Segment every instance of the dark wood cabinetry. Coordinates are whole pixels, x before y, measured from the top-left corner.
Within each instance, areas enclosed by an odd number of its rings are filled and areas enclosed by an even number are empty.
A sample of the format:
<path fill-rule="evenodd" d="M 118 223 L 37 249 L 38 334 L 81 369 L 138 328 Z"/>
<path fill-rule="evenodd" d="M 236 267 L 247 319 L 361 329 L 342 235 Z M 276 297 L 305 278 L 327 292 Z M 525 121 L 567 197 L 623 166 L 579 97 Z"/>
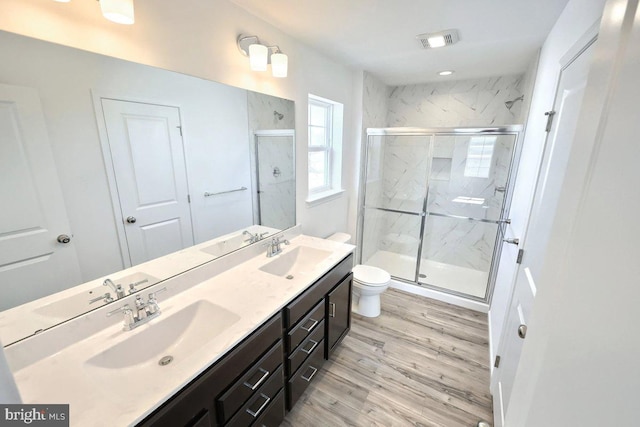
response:
<path fill-rule="evenodd" d="M 285 407 L 292 408 L 309 383 L 313 380 L 327 358 L 349 330 L 351 317 L 351 296 L 353 255 L 349 255 L 306 290 L 279 313 L 266 322 L 247 338 L 143 421 L 138 426 L 171 427 L 248 426 L 268 427 L 280 425 L 285 415 Z"/>
<path fill-rule="evenodd" d="M 350 328 L 351 320 L 351 310 L 353 274 L 350 274 L 345 278 L 328 294 L 326 299 L 327 305 L 327 311 L 326 358 L 328 359 L 331 353 L 347 334 Z"/>
<path fill-rule="evenodd" d="M 210 368 L 189 384 L 139 425 L 161 427 L 199 426 L 198 427 L 227 425 L 229 420 L 233 421 L 232 417 L 243 411 L 252 419 L 260 417 L 264 411 L 272 410 L 271 405 L 278 404 L 277 400 L 273 399 L 258 413 L 254 412 L 254 404 L 262 394 L 275 397 L 285 384 L 282 367 L 282 322 L 280 313 L 278 313 Z M 276 427 L 280 422 L 272 424 Z"/>

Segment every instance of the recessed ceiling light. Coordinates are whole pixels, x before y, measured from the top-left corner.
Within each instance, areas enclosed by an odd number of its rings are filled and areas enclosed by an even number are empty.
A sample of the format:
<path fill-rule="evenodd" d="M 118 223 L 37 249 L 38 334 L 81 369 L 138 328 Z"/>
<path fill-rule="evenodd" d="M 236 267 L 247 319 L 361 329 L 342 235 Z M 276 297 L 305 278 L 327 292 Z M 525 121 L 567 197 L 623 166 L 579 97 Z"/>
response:
<path fill-rule="evenodd" d="M 446 71 L 441 71 L 437 73 L 441 76 L 448 76 L 453 74 L 455 72 L 452 70 L 444 70 Z"/>

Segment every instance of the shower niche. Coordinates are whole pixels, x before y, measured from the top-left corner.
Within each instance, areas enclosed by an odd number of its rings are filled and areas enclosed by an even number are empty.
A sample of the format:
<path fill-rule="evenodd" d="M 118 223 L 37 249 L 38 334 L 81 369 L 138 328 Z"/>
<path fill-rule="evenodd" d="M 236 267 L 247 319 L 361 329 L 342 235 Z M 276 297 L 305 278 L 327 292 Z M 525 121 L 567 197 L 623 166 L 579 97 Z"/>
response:
<path fill-rule="evenodd" d="M 366 167 L 363 172 L 363 199 L 359 226 L 360 262 L 385 269 L 397 280 L 481 301 L 488 301 L 495 260 L 499 257 L 500 241 L 509 204 L 511 178 L 515 163 L 520 126 L 490 128 L 421 129 L 405 128 L 368 129 L 365 156 Z"/>

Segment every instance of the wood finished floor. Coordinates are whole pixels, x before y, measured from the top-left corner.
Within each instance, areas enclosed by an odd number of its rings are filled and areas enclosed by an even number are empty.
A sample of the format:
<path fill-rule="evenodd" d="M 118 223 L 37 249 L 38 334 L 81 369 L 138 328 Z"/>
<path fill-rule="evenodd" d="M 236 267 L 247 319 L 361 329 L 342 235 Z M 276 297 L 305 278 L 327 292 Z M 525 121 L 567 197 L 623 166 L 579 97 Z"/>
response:
<path fill-rule="evenodd" d="M 487 315 L 393 289 L 389 289 L 382 296 L 382 313 L 378 318 L 368 319 L 354 314 L 350 332 L 285 419 L 282 426 L 304 427 L 355 426 L 413 426 L 475 427 L 478 421 L 483 420 L 493 423 L 491 396 L 489 392 L 488 339 Z"/>

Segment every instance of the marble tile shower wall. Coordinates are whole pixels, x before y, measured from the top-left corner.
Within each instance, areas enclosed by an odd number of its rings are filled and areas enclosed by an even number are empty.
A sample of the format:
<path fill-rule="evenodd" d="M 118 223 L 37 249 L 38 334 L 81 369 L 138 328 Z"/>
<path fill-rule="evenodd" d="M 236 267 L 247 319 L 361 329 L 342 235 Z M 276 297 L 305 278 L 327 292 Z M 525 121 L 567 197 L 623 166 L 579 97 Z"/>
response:
<path fill-rule="evenodd" d="M 256 152 L 254 132 L 258 130 L 274 130 L 295 129 L 295 103 L 289 100 L 262 94 L 256 92 L 248 91 L 247 101 L 249 129 L 249 136 L 251 143 L 251 170 L 259 170 L 256 161 Z M 268 218 L 262 218 L 262 224 L 276 228 L 288 228 L 295 224 L 295 175 L 293 181 L 281 179 L 276 182 L 267 181 L 273 192 L 263 197 L 262 203 L 267 205 L 261 211 L 267 213 Z M 253 191 L 253 203 L 255 207 L 259 204 L 257 191 Z M 257 209 L 254 209 L 254 223 L 258 223 Z M 256 184 L 254 176 L 252 184 Z"/>
<path fill-rule="evenodd" d="M 363 80 L 363 133 L 366 142 L 366 129 L 386 127 L 391 88 L 386 85 L 371 74 L 365 72 Z M 374 207 L 379 202 L 373 199 L 382 195 L 382 178 L 384 171 L 381 161 L 383 157 L 382 148 L 382 140 L 379 138 L 373 142 L 374 148 L 369 150 L 369 156 L 374 162 L 369 164 L 375 168 L 373 175 L 368 173 L 369 181 L 366 185 L 371 189 L 371 194 L 367 193 L 367 204 Z M 363 262 L 370 258 L 377 250 L 383 235 L 385 219 L 382 215 L 367 215 L 366 231 L 363 235 L 363 243 L 361 249 Z"/>
<path fill-rule="evenodd" d="M 524 103 L 517 101 L 509 111 L 504 103 L 522 95 L 524 90 L 524 75 L 517 75 L 439 83 L 393 87 L 390 94 L 386 126 L 393 127 L 405 126 L 416 127 L 444 127 L 501 125 L 519 123 L 521 115 L 520 111 Z"/>
<path fill-rule="evenodd" d="M 295 105 L 293 101 L 262 94 L 255 92 L 248 91 L 248 106 L 249 128 L 251 133 L 256 130 L 285 129 L 295 129 L 295 117 L 294 113 Z M 275 112 L 283 115 L 282 120 Z"/>
<path fill-rule="evenodd" d="M 428 211 L 484 219 L 499 219 L 503 193 L 495 190 L 505 185 L 511 161 L 513 138 L 509 136 L 499 137 L 495 145 L 489 178 L 471 178 L 464 175 L 468 149 L 469 137 L 438 136 L 433 142 L 433 164 L 428 165 L 428 153 L 423 144 L 410 144 L 402 140 L 408 137 L 386 137 L 380 148 L 382 162 L 380 168 L 382 187 L 378 196 L 383 207 L 408 211 L 421 211 L 420 201 L 426 190 L 428 168 L 430 167 Z M 522 95 L 522 75 L 455 82 L 395 87 L 389 92 L 387 126 L 435 127 L 486 126 L 518 123 L 521 115 L 521 102 L 515 103 L 510 111 L 503 103 Z M 492 257 L 497 227 L 491 224 L 430 216 L 424 231 L 423 258 L 488 272 Z M 407 215 L 376 215 L 377 226 L 367 227 L 364 239 L 364 254 L 384 250 L 416 258 L 420 236 L 420 223 Z M 485 199 L 483 204 L 452 202 L 458 196 Z M 369 107 L 365 104 L 365 115 Z"/>
<path fill-rule="evenodd" d="M 280 229 L 284 229 L 295 225 L 295 181 L 293 151 L 293 139 L 289 136 L 259 136 L 258 141 L 258 149 L 259 165 L 258 169 L 260 189 L 261 224 L 267 226 Z"/>

